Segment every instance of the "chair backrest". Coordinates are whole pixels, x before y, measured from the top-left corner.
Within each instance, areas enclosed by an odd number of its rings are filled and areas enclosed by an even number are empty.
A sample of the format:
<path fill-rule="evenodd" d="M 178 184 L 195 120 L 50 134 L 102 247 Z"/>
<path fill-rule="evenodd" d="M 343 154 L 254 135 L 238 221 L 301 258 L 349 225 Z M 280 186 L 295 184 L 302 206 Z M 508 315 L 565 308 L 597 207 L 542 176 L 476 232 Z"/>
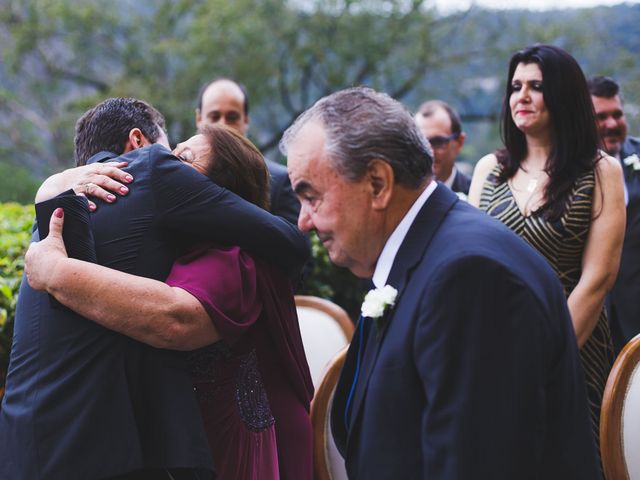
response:
<path fill-rule="evenodd" d="M 314 386 L 317 388 L 327 365 L 339 351 L 349 344 L 354 330 L 354 326 L 347 313 L 339 306 L 327 300 L 311 296 L 296 296 L 295 300 L 302 339 Z"/>
<path fill-rule="evenodd" d="M 343 348 L 333 359 L 328 366 L 317 390 L 311 406 L 311 419 L 313 427 L 314 443 L 313 459 L 314 471 L 314 480 L 347 480 L 347 475 L 344 460 L 338 451 L 331 432 L 330 418 L 331 406 L 337 382 L 346 357 L 347 348 Z"/>
<path fill-rule="evenodd" d="M 603 398 L 600 423 L 600 443 L 602 461 L 606 479 L 615 480 L 640 480 L 640 334 L 629 342 L 622 350 L 615 362 L 607 382 Z"/>

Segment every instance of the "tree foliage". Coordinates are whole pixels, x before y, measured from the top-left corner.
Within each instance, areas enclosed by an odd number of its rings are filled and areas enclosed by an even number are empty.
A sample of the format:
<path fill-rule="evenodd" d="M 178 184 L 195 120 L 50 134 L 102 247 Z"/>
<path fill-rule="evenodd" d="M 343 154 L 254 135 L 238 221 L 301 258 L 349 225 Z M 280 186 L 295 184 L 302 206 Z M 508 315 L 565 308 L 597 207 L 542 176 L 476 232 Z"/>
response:
<path fill-rule="evenodd" d="M 499 11 L 476 9 L 441 16 L 424 0 L 235 0 L 3 0 L 7 7 L 0 10 L 0 143 L 1 163 L 26 166 L 37 179 L 71 164 L 73 124 L 83 111 L 106 97 L 127 95 L 145 99 L 157 106 L 167 117 L 171 139 L 175 142 L 188 137 L 194 130 L 195 97 L 200 86 L 215 77 L 228 76 L 243 82 L 251 94 L 251 138 L 272 157 L 283 130 L 317 98 L 342 88 L 363 83 L 388 92 L 414 109 L 426 98 L 444 98 L 460 110 L 465 121 L 484 120 L 495 124 L 499 110 L 507 59 L 514 50 L 535 42 L 548 42 L 564 46 L 580 60 L 588 74 L 610 73 L 621 79 L 632 112 L 640 99 L 639 68 L 635 60 L 640 41 L 636 26 L 640 18 L 639 6 L 602 7 L 584 10 L 560 10 L 547 12 Z M 498 142 L 496 129 L 483 127 L 468 138 L 470 161 Z"/>
<path fill-rule="evenodd" d="M 4 385 L 4 380 L 7 369 L 13 331 L 13 326 L 19 287 L 24 267 L 23 256 L 31 238 L 31 228 L 34 217 L 34 211 L 32 206 L 27 207 L 14 203 L 0 204 L 0 230 L 2 234 L 0 238 L 0 368 L 0 390 Z"/>

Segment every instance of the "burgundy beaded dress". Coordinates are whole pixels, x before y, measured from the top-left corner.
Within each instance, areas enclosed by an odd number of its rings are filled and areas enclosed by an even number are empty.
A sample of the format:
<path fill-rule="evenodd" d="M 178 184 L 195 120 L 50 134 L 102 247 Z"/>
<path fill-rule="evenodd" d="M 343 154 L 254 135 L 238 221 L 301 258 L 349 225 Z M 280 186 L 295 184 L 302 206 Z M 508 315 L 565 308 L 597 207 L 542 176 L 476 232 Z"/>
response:
<path fill-rule="evenodd" d="M 182 288 L 196 297 L 207 311 L 222 340 L 212 345 L 190 352 L 189 359 L 196 395 L 198 399 L 214 462 L 220 480 L 312 479 L 312 433 L 308 408 L 313 394 L 313 387 L 301 340 L 291 282 L 280 271 L 237 247 L 221 247 L 208 245 L 198 247 L 175 263 L 167 280 L 168 285 Z"/>

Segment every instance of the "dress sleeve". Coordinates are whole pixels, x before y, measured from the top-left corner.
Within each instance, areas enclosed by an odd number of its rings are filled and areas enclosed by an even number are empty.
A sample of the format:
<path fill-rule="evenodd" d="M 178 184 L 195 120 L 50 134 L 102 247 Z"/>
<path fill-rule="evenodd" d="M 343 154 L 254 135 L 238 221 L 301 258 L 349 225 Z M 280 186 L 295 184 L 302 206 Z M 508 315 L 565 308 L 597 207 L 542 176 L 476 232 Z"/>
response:
<path fill-rule="evenodd" d="M 223 340 L 230 346 L 239 340 L 243 333 L 255 323 L 262 310 L 262 303 L 257 293 L 255 261 L 238 247 L 222 247 L 200 246 L 176 261 L 166 281 L 168 285 L 184 289 L 198 299 L 206 310 Z"/>

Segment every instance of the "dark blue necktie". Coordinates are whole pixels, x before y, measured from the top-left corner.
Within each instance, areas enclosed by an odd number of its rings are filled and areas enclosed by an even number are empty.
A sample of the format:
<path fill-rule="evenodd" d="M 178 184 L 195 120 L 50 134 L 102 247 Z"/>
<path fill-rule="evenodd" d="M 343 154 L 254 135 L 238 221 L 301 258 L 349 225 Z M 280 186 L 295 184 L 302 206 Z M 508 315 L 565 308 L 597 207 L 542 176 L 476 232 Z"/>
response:
<path fill-rule="evenodd" d="M 349 429 L 349 424 L 351 405 L 351 401 L 352 401 L 359 374 L 362 354 L 363 344 L 363 333 L 365 318 L 361 315 L 360 315 L 358 327 L 358 347 L 356 365 L 356 369 L 354 375 L 352 384 L 350 389 L 345 408 L 344 417 L 345 427 L 348 432 Z"/>

